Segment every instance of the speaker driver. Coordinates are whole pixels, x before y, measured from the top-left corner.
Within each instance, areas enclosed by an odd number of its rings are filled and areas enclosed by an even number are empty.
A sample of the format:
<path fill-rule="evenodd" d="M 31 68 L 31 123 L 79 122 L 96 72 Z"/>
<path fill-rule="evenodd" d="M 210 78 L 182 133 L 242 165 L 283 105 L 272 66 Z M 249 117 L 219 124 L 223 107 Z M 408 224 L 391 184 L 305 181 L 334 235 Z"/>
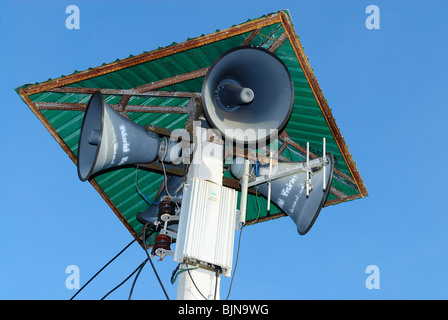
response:
<path fill-rule="evenodd" d="M 211 126 L 217 129 L 228 139 L 239 144 L 259 143 L 278 135 L 277 130 L 281 130 L 288 121 L 292 111 L 294 96 L 293 86 L 289 72 L 286 66 L 277 56 L 265 49 L 253 47 L 238 47 L 228 51 L 221 56 L 211 65 L 204 79 L 202 90 L 202 102 L 205 115 Z"/>

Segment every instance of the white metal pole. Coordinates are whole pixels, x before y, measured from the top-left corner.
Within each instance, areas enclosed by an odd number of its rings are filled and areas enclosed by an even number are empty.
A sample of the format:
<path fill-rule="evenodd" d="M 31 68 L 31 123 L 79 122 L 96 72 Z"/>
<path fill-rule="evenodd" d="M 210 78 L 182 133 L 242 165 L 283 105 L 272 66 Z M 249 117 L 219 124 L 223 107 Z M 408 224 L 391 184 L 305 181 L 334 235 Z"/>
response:
<path fill-rule="evenodd" d="M 187 269 L 193 266 L 184 265 L 180 266 L 188 270 L 182 272 L 179 276 L 178 281 L 177 300 L 220 300 L 220 277 L 213 271 L 201 268 L 191 269 Z"/>
<path fill-rule="evenodd" d="M 221 150 L 222 152 L 210 152 L 211 143 L 207 141 L 206 129 L 199 126 L 195 125 L 193 130 L 194 136 L 194 141 L 196 144 L 192 162 L 187 176 L 187 183 L 191 183 L 194 177 L 214 182 L 219 185 L 222 185 L 223 168 L 223 148 L 216 148 L 213 150 Z M 185 265 L 181 265 L 180 268 L 188 269 L 180 273 L 178 279 L 177 300 L 206 300 L 220 299 L 220 275 L 217 275 L 215 271 L 207 269 L 201 267 L 193 269 L 189 269 L 194 266 Z M 186 214 L 188 208 L 181 208 L 181 214 Z M 191 233 L 185 236 L 187 239 L 196 236 Z M 189 197 L 189 193 L 184 191 L 183 198 Z M 179 229 L 182 227 L 179 223 Z"/>

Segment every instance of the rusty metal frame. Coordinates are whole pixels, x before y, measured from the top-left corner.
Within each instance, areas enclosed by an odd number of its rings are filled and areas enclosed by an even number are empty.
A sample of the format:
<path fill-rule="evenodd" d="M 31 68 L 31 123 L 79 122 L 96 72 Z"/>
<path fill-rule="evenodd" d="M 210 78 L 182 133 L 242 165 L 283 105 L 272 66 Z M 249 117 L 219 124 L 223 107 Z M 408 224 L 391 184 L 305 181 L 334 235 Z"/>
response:
<path fill-rule="evenodd" d="M 354 181 L 358 188 L 361 197 L 367 196 L 367 190 L 360 176 L 353 159 L 350 154 L 347 146 L 341 134 L 333 116 L 312 69 L 304 52 L 303 48 L 293 27 L 293 25 L 287 13 L 282 10 L 279 14 L 281 22 L 299 62 L 322 112 L 333 136 L 339 148 L 351 174 L 354 178 Z"/>
<path fill-rule="evenodd" d="M 41 110 L 85 110 L 87 104 L 79 103 L 60 103 L 31 101 L 30 96 L 43 92 L 92 94 L 95 90 L 100 90 L 103 94 L 121 96 L 120 102 L 111 106 L 127 118 L 127 112 L 145 112 L 189 114 L 186 126 L 186 130 L 191 130 L 192 123 L 201 113 L 200 93 L 194 92 L 179 92 L 157 91 L 159 89 L 189 80 L 196 79 L 204 76 L 209 68 L 204 68 L 156 81 L 130 89 L 107 89 L 67 87 L 75 83 L 172 55 L 246 33 L 251 32 L 241 45 L 249 45 L 263 27 L 280 23 L 284 30 L 271 44 L 268 50 L 275 52 L 287 39 L 291 45 L 334 138 L 354 179 L 338 170 L 337 174 L 358 187 L 359 195 L 348 197 L 337 190 L 332 190 L 337 199 L 327 201 L 327 205 L 367 196 L 367 191 L 332 115 L 302 48 L 287 12 L 281 11 L 227 29 L 170 46 L 73 74 L 63 77 L 20 89 L 19 94 L 23 100 L 61 146 L 75 164 L 77 160 L 75 155 L 41 112 Z M 189 98 L 187 106 L 157 106 L 129 105 L 130 98 L 135 96 L 144 97 L 156 97 Z M 138 238 L 137 234 L 114 204 L 93 178 L 89 181 L 134 237 Z M 285 130 L 280 137 L 284 141 L 279 150 L 280 155 L 289 145 L 302 152 L 302 147 L 290 139 Z M 239 184 L 237 180 L 226 178 L 223 184 L 237 188 Z M 286 215 L 279 213 L 267 217 L 257 218 L 259 222 Z M 159 171 L 157 164 L 144 166 L 144 168 Z M 174 170 L 172 174 L 182 174 L 181 170 L 169 168 Z"/>

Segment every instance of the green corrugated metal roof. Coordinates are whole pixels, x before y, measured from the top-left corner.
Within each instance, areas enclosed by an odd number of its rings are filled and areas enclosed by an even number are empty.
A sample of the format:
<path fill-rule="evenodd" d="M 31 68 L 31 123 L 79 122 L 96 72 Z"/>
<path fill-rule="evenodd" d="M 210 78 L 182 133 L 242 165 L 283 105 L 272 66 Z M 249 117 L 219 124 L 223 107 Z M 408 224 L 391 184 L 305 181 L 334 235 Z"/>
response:
<path fill-rule="evenodd" d="M 195 93 L 200 94 L 205 71 L 221 54 L 232 48 L 243 45 L 259 46 L 273 51 L 286 65 L 293 81 L 295 98 L 292 115 L 278 143 L 283 157 L 293 161 L 304 161 L 303 149 L 309 141 L 311 153 L 321 156 L 322 138 L 326 138 L 328 151 L 334 155 L 336 168 L 331 190 L 326 205 L 334 204 L 366 196 L 367 192 L 336 124 L 309 65 L 293 28 L 288 12 L 282 11 L 243 23 L 228 29 L 148 52 L 94 68 L 32 85 L 26 85 L 15 89 L 76 164 L 78 141 L 85 108 L 94 89 L 109 90 L 104 92 L 106 102 L 117 107 L 134 122 L 144 126 L 149 124 L 170 129 L 184 128 L 193 115 L 188 106 L 192 96 L 171 97 L 138 95 L 136 91 L 145 92 L 162 91 Z M 132 234 L 136 237 L 142 226 L 136 219 L 136 214 L 146 209 L 149 205 L 138 194 L 135 187 L 136 168 L 124 168 L 97 176 L 91 182 Z M 285 215 L 274 205 L 269 218 L 265 215 L 266 199 L 249 195 L 247 220 L 263 221 Z M 155 197 L 163 180 L 163 174 L 153 170 L 139 170 L 139 189 L 151 198 Z M 158 107 L 159 112 L 148 112 L 154 106 Z"/>

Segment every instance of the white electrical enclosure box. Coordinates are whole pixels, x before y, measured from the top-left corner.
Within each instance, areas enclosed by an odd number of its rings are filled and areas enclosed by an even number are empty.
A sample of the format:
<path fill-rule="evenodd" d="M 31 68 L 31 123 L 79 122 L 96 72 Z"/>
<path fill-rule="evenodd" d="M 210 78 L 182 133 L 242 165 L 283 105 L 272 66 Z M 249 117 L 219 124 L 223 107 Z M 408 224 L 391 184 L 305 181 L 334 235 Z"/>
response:
<path fill-rule="evenodd" d="M 238 192 L 234 190 L 203 179 L 193 178 L 191 185 L 184 189 L 184 196 L 189 197 L 183 199 L 175 250 L 174 260 L 181 263 L 203 263 L 221 267 L 222 273 L 226 276 L 230 276 L 232 265 Z"/>

